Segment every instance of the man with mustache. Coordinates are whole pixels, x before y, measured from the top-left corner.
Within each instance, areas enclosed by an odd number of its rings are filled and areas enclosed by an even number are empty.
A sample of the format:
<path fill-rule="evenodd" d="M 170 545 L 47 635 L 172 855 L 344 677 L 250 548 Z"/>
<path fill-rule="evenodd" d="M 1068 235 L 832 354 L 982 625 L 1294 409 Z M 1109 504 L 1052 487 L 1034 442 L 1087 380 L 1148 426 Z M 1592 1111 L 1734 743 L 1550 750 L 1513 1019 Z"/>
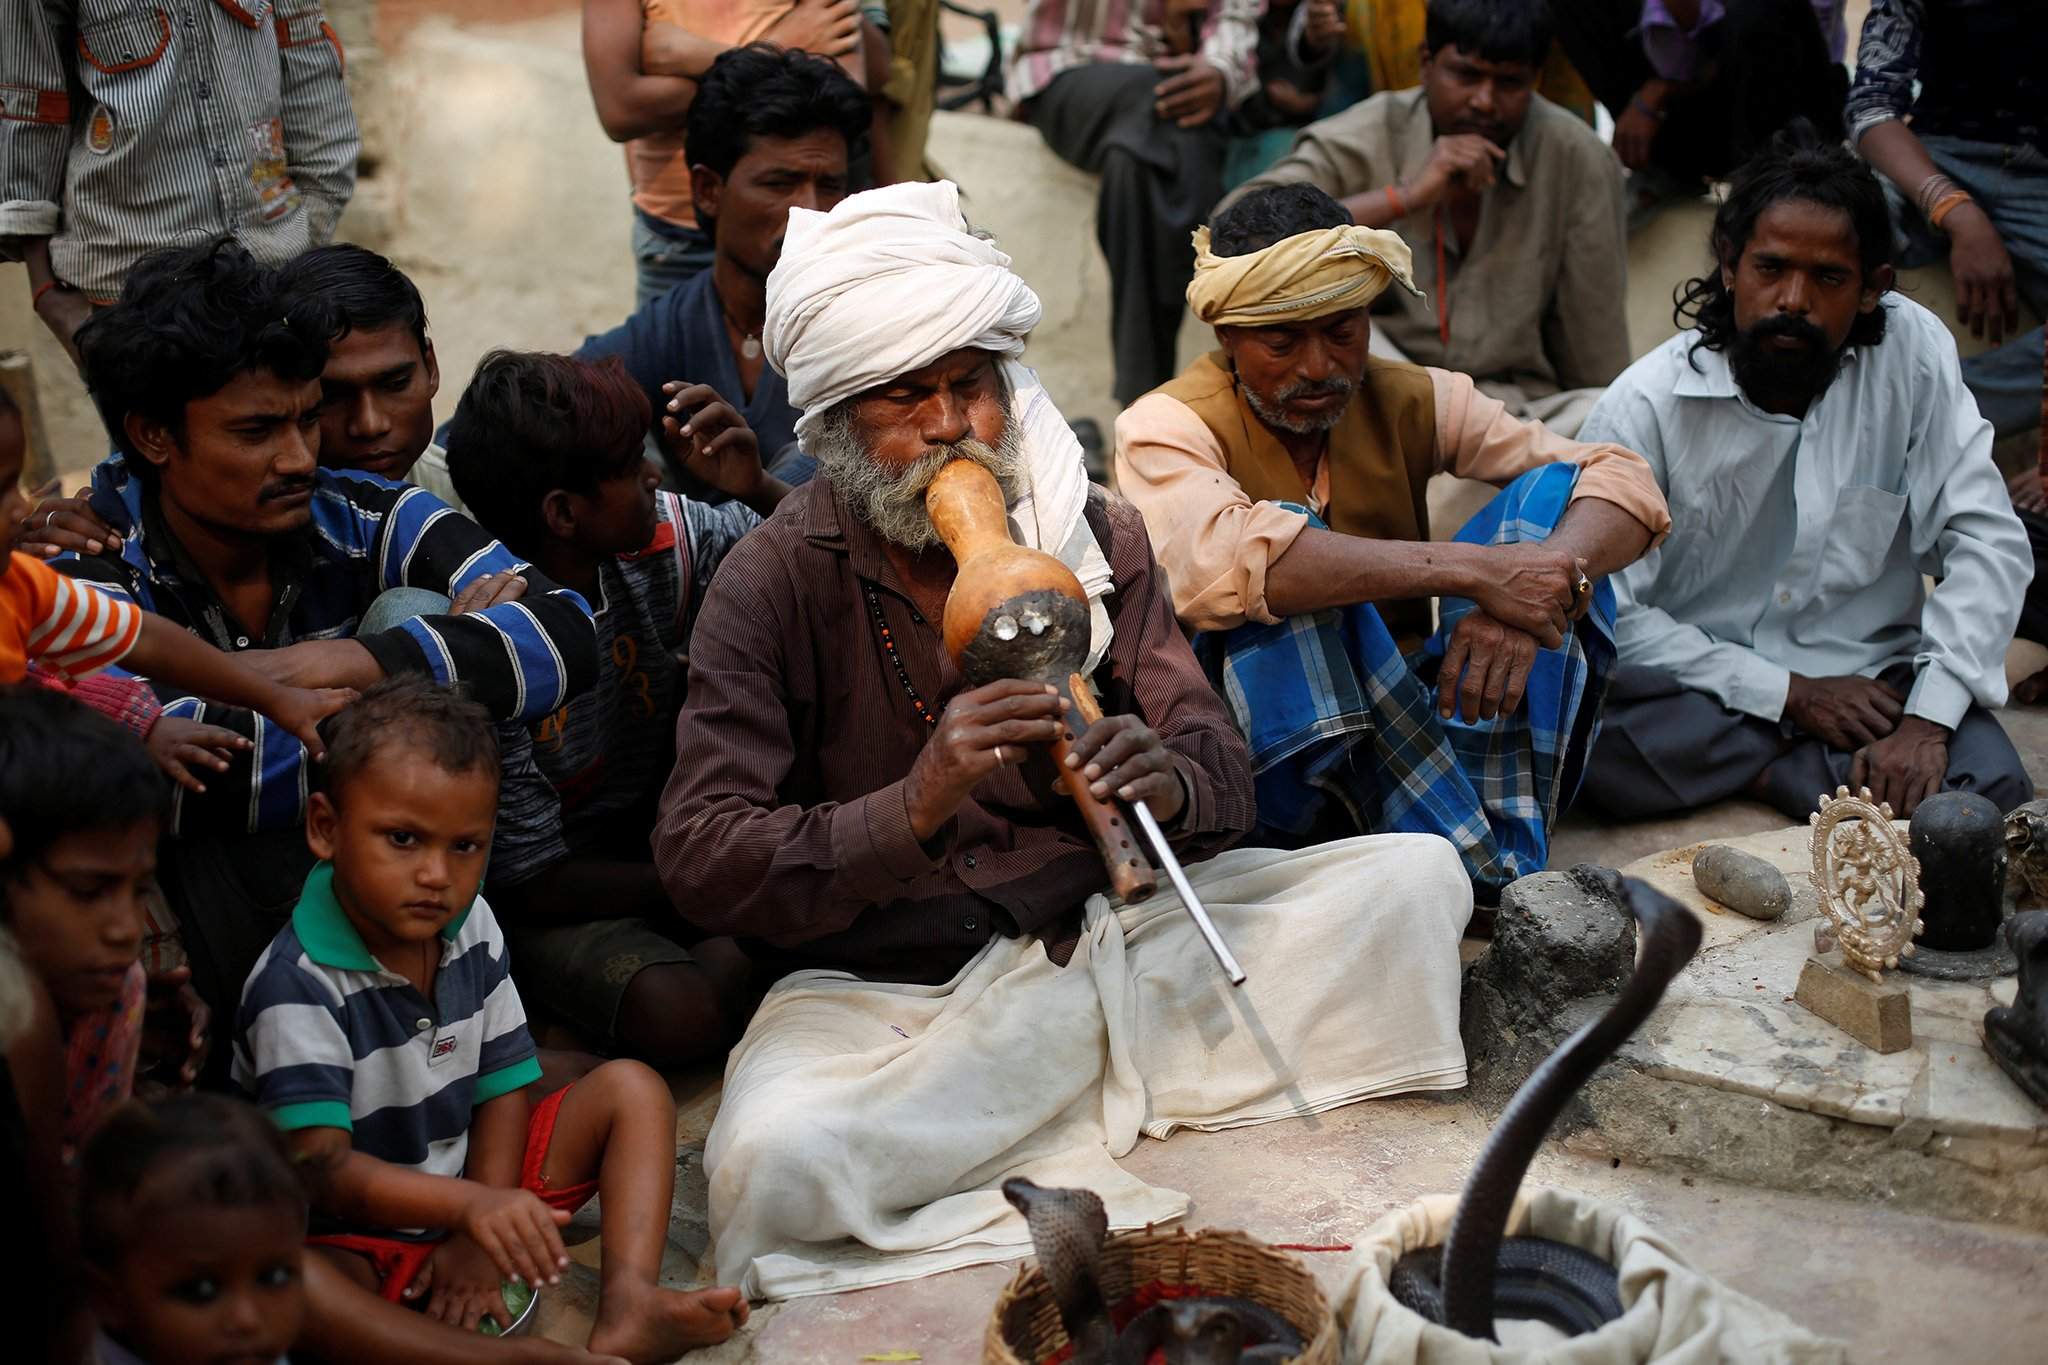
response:
<path fill-rule="evenodd" d="M 1382 298 L 1373 320 L 1373 354 L 1466 373 L 1515 416 L 1538 419 L 1563 436 L 1573 436 L 1605 385 L 1630 362 L 1622 175 L 1612 153 L 1585 122 L 1534 92 L 1552 43 L 1546 7 L 1489 0 L 1430 0 L 1418 89 L 1384 91 L 1302 130 L 1288 156 L 1223 200 L 1217 211 L 1266 186 L 1308 182 L 1340 201 L 1359 225 L 1392 230 L 1423 251 L 1414 271 L 1422 294 L 1394 291 Z"/>
<path fill-rule="evenodd" d="M 96 554 L 60 553 L 54 567 L 191 630 L 242 661 L 293 685 L 364 688 L 392 672 L 417 671 L 462 684 L 500 719 L 537 722 L 593 681 L 598 666 L 589 605 L 517 560 L 480 528 L 421 489 L 319 467 L 323 367 L 338 326 L 332 311 L 229 240 L 150 255 L 129 276 L 121 298 L 79 331 L 86 382 L 122 456 L 95 469 L 90 506 L 120 541 Z M 223 727 L 251 741 L 203 771 L 204 793 L 180 792 L 159 876 L 181 923 L 195 987 L 220 1018 L 235 1008 L 246 972 L 288 915 L 312 861 L 303 837 L 304 799 L 317 774 L 300 742 L 248 712 L 175 695 L 163 698 L 167 714 Z M 523 600 L 456 616 L 394 611 L 396 588 L 449 596 L 508 573 L 524 578 Z"/>
<path fill-rule="evenodd" d="M 1847 152 L 1797 125 L 1739 173 L 1713 224 L 1714 270 L 1687 285 L 1678 316 L 1692 326 L 1637 362 L 1611 388 L 1587 423 L 1586 434 L 1626 443 L 1646 456 L 1673 509 L 1672 536 L 1620 578 L 1622 666 L 1587 777 L 1588 796 L 1619 817 L 1661 816 L 1746 794 L 1801 820 L 1837 785 L 1867 786 L 1902 817 L 1937 790 L 1977 790 L 2008 810 L 2035 790 L 1992 710 L 2006 702 L 2004 663 L 2032 569 L 2029 546 L 1991 458 L 1992 431 L 1964 383 L 1953 338 L 1928 310 L 1892 292 L 1890 217 L 1879 181 Z"/>
<path fill-rule="evenodd" d="M 847 193 L 850 159 L 868 140 L 870 99 L 838 66 L 819 57 L 760 44 L 728 50 L 704 73 L 689 111 L 688 144 L 696 219 L 711 236 L 712 267 L 670 290 L 648 298 L 620 327 L 586 340 L 576 357 L 594 362 L 617 355 L 645 392 L 655 419 L 649 433 L 664 456 L 668 486 L 713 505 L 726 501 L 728 495 L 688 470 L 688 450 L 662 440 L 662 417 L 681 420 L 723 402 L 755 433 L 768 471 L 791 483 L 801 483 L 811 469 L 795 447 L 796 413 L 782 378 L 765 363 L 762 341 L 765 284 L 779 256 L 791 208 L 828 210 Z"/>
<path fill-rule="evenodd" d="M 1610 596 L 1601 578 L 1633 561 L 1669 526 L 1663 500 L 1641 458 L 1617 444 L 1579 444 L 1514 416 L 1462 374 L 1369 357 L 1372 303 L 1393 284 L 1413 290 L 1408 247 L 1393 232 L 1354 226 L 1346 209 L 1312 185 L 1266 187 L 1240 200 L 1197 236 L 1197 271 L 1187 295 L 1197 317 L 1215 326 L 1220 348 L 1127 410 L 1116 423 L 1118 487 L 1143 511 L 1185 627 L 1210 634 L 1201 643 L 1252 746 L 1262 838 L 1287 846 L 1340 833 L 1424 830 L 1452 840 L 1484 896 L 1545 865 L 1549 825 L 1574 792 L 1613 657 Z M 1432 542 L 1426 486 L 1444 471 L 1507 489 L 1450 544 Z M 1432 636 L 1431 597 L 1442 597 L 1442 629 Z"/>
<path fill-rule="evenodd" d="M 1347 840 L 1303 852 L 1221 851 L 1252 823 L 1247 752 L 1181 634 L 1137 512 L 1088 485 L 1073 434 L 1018 355 L 1042 308 L 1002 253 L 967 229 L 951 183 L 893 186 L 848 198 L 828 215 L 797 210 L 769 288 L 764 344 L 804 412 L 799 435 L 822 472 L 728 552 L 707 592 L 692 640 L 690 686 L 653 844 L 676 910 L 707 933 L 738 935 L 760 964 L 782 971 L 733 1054 L 705 1158 L 719 1275 L 759 1298 L 831 1291 L 1022 1254 L 1027 1235 L 998 1190 L 1013 1173 L 1098 1191 L 1120 1227 L 1175 1217 L 1186 1197 L 1147 1185 L 1113 1163 L 1144 1134 L 1264 1122 L 1380 1095 L 1461 1085 L 1456 942 L 1470 912 L 1470 889 L 1449 844 L 1417 834 Z M 938 628 L 957 566 L 923 505 L 932 475 L 955 458 L 982 463 L 1002 491 L 1013 536 L 1066 562 L 1088 599 L 1084 665 L 1108 717 L 1086 727 L 1039 678 L 969 684 L 947 655 Z M 1151 808 L 1251 979 L 1232 992 L 1170 892 L 1135 906 L 1107 900 L 1104 862 L 1054 779 Z M 1054 770 L 1046 749 L 1062 724 L 1077 734 L 1077 766 Z"/>

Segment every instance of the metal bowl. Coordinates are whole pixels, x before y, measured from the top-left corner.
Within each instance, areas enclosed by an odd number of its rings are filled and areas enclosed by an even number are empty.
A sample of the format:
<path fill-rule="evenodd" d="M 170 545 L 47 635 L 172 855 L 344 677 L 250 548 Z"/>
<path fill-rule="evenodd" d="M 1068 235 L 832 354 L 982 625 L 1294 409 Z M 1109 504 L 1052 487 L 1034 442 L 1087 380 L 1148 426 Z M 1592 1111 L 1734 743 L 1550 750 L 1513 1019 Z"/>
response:
<path fill-rule="evenodd" d="M 534 1289 L 522 1311 L 518 1313 L 511 1323 L 495 1335 L 502 1337 L 513 1337 L 527 1334 L 532 1328 L 536 1313 L 536 1309 L 541 1295 L 539 1289 Z"/>

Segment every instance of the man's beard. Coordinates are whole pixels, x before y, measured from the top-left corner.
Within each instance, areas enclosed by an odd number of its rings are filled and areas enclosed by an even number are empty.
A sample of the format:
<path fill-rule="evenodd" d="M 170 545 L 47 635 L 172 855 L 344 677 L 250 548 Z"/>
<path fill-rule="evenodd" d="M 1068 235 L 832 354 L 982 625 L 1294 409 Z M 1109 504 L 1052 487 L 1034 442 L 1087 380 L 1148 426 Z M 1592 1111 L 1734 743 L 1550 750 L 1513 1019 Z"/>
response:
<path fill-rule="evenodd" d="M 1779 313 L 1735 334 L 1727 353 L 1732 374 L 1746 395 L 1760 407 L 1806 408 L 1819 398 L 1839 374 L 1846 348 L 1831 347 L 1825 333 L 1811 321 Z M 1805 349 L 1781 350 L 1768 347 L 1763 343 L 1774 337 L 1798 338 L 1806 343 Z"/>
<path fill-rule="evenodd" d="M 906 467 L 892 469 L 870 455 L 850 400 L 828 411 L 804 446 L 854 513 L 882 538 L 915 553 L 941 544 L 926 507 L 925 492 L 940 470 L 955 459 L 969 459 L 994 474 L 1007 504 L 1016 502 L 1027 484 L 1016 420 L 1006 417 L 1001 437 L 993 447 L 971 436 L 952 444 L 935 447 Z"/>
<path fill-rule="evenodd" d="M 1280 390 L 1272 403 L 1247 384 L 1242 386 L 1247 403 L 1266 425 L 1300 435 L 1315 435 L 1328 432 L 1340 423 L 1357 388 L 1356 384 L 1348 378 L 1337 377 L 1324 381 L 1299 381 Z M 1345 400 L 1324 413 L 1311 416 L 1293 416 L 1285 405 L 1300 398 L 1333 395 Z"/>

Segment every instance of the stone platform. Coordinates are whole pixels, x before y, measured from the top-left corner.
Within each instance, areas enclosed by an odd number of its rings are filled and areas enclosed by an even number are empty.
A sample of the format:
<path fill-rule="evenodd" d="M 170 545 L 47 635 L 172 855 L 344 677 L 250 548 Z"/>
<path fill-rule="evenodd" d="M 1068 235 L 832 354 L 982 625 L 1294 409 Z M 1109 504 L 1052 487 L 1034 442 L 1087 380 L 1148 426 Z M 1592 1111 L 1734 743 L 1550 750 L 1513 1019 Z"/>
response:
<path fill-rule="evenodd" d="M 2015 981 L 1952 983 L 1887 972 L 1911 991 L 1913 1046 L 1880 1056 L 1794 1002 L 1792 993 L 1813 946 L 1818 903 L 1810 881 L 1806 825 L 1725 840 L 1783 869 L 1794 890 L 1794 906 L 1778 921 L 1761 923 L 1717 907 L 1693 886 L 1690 864 L 1698 844 L 1650 856 L 1624 868 L 1699 912 L 1706 930 L 1698 958 L 1678 977 L 1657 1013 L 1584 1093 L 1592 1117 L 1568 1142 L 1579 1150 L 1771 1188 L 1849 1197 L 1954 1217 L 1982 1218 L 2048 1231 L 2048 1117 L 1999 1071 L 1982 1046 L 1981 1018 L 1992 1005 L 2011 1003 Z M 1605 1004 L 1596 999 L 1574 1007 L 1589 1014 Z"/>

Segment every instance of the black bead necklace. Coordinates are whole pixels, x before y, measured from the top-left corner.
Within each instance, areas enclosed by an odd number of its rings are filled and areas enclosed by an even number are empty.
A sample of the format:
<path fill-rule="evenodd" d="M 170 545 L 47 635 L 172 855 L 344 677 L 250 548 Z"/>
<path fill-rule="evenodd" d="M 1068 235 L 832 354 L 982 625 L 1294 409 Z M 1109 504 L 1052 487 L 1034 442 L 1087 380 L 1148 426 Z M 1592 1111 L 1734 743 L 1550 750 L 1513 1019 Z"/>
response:
<path fill-rule="evenodd" d="M 892 631 L 887 625 L 883 616 L 877 591 L 873 583 L 863 579 L 863 588 L 870 615 L 878 631 L 882 645 L 903 689 L 917 714 L 929 728 L 935 728 L 938 719 L 921 696 L 909 678 L 894 641 Z"/>

